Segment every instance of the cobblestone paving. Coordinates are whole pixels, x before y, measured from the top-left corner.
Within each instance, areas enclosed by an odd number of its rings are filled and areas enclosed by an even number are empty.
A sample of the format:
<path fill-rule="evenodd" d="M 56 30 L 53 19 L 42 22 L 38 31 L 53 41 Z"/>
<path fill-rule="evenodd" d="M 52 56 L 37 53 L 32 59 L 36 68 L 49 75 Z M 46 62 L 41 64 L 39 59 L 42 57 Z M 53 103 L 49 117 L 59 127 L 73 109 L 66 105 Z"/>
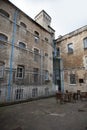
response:
<path fill-rule="evenodd" d="M 0 107 L 0 130 L 87 130 L 87 101 L 78 101 L 75 103 L 66 103 L 62 104 L 56 103 L 56 102 L 55 98 L 49 98 L 47 99 L 43 99 L 35 101 L 24 103 L 13 105 L 12 106 Z"/>

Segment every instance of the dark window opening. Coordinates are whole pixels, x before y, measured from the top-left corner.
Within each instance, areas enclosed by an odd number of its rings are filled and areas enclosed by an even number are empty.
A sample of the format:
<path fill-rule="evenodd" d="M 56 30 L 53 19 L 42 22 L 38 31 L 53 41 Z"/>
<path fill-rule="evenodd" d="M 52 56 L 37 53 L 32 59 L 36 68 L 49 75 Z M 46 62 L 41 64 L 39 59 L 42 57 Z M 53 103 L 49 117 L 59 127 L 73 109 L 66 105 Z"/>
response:
<path fill-rule="evenodd" d="M 84 83 L 84 80 L 83 79 L 79 79 L 79 83 Z"/>
<path fill-rule="evenodd" d="M 26 24 L 22 22 L 20 22 L 20 24 L 23 28 L 27 28 Z"/>
<path fill-rule="evenodd" d="M 9 18 L 9 14 L 5 11 L 6 10 L 0 9 L 0 14 L 4 15 L 5 17 Z"/>
<path fill-rule="evenodd" d="M 0 40 L 3 41 L 8 41 L 8 37 L 5 35 L 1 33 L 0 34 Z"/>
<path fill-rule="evenodd" d="M 26 48 L 26 46 L 23 42 L 19 42 L 19 47 L 22 48 Z"/>

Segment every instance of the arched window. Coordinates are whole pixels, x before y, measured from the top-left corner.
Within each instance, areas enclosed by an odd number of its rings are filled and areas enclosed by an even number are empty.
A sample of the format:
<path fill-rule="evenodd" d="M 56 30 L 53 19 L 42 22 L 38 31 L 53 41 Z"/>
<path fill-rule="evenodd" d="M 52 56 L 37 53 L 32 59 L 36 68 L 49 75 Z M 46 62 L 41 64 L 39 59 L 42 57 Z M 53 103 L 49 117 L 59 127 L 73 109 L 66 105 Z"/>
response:
<path fill-rule="evenodd" d="M 3 41 L 8 41 L 8 37 L 5 35 L 1 33 L 0 34 L 0 40 Z"/>
<path fill-rule="evenodd" d="M 26 47 L 25 43 L 21 42 L 19 42 L 19 47 L 22 48 L 26 48 Z"/>
<path fill-rule="evenodd" d="M 4 16 L 9 18 L 9 14 L 5 11 L 6 10 L 0 9 L 0 14 L 4 15 Z"/>
<path fill-rule="evenodd" d="M 87 38 L 86 36 L 83 40 L 84 48 L 87 48 Z"/>
<path fill-rule="evenodd" d="M 34 34 L 38 37 L 39 37 L 39 33 L 36 31 L 34 31 Z"/>
<path fill-rule="evenodd" d="M 20 24 L 23 28 L 27 28 L 26 24 L 22 22 L 20 22 Z"/>

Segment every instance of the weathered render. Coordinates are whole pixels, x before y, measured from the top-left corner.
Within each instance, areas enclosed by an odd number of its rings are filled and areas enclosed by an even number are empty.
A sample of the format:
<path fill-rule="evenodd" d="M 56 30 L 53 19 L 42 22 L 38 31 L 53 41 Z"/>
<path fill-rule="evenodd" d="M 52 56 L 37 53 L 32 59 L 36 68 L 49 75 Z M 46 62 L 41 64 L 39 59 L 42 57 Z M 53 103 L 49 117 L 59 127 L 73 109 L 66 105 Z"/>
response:
<path fill-rule="evenodd" d="M 44 18 L 38 21 L 38 23 L 23 12 L 7 0 L 0 0 L 0 102 L 7 102 L 9 97 L 11 101 L 18 100 L 20 100 L 34 97 L 45 96 L 50 95 L 54 93 L 55 89 L 53 86 L 53 55 L 52 57 L 53 48 L 52 46 L 55 34 L 55 32 L 50 26 L 51 18 L 43 9 L 40 13 L 41 16 L 42 14 Z M 49 21 L 44 26 L 40 23 L 40 21 L 43 22 L 43 24 L 44 25 L 44 20 L 45 19 Z M 39 14 L 34 18 L 36 19 Z"/>
<path fill-rule="evenodd" d="M 64 75 L 64 91 L 69 90 L 67 91 L 72 91 L 76 92 L 78 90 L 83 91 L 81 92 L 87 91 L 87 26 L 85 26 L 83 27 L 78 29 L 70 33 L 63 36 L 59 36 L 57 40 L 56 41 L 56 45 L 58 49 L 59 47 L 60 53 L 60 57 L 63 63 L 63 70 L 60 71 L 63 71 Z"/>

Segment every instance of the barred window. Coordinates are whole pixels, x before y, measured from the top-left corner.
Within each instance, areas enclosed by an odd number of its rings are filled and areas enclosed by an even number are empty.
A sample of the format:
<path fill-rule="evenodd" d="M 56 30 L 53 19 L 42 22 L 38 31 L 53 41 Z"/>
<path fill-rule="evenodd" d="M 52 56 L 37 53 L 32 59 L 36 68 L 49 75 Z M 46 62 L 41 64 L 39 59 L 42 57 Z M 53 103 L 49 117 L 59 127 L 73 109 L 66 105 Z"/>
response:
<path fill-rule="evenodd" d="M 70 84 L 76 84 L 76 75 L 74 74 L 70 74 Z"/>
<path fill-rule="evenodd" d="M 0 9 L 0 14 L 1 14 L 6 17 L 9 18 L 9 14 L 5 11 L 6 10 Z"/>

